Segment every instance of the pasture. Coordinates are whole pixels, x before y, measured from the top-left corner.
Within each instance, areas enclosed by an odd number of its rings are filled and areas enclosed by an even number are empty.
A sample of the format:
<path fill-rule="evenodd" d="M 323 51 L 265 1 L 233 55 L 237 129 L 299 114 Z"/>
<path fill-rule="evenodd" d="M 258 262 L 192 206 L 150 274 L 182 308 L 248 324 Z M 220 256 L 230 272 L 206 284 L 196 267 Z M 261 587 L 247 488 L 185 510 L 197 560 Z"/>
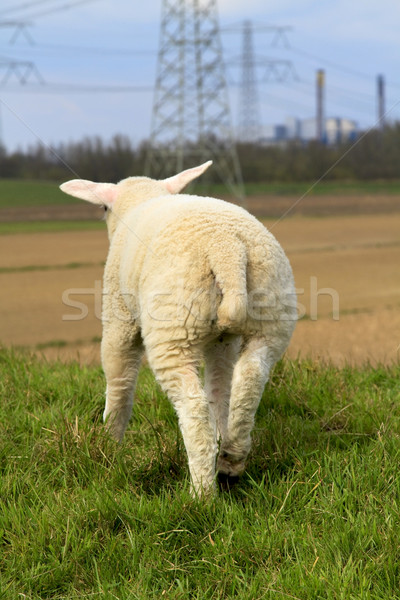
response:
<path fill-rule="evenodd" d="M 133 420 L 120 447 L 106 436 L 100 420 L 103 407 L 103 380 L 100 367 L 83 367 L 76 363 L 49 363 L 5 350 L 0 353 L 0 587 L 2 599 L 69 600 L 100 598 L 121 600 L 146 599 L 250 600 L 395 599 L 399 589 L 400 442 L 399 367 L 336 368 L 309 362 L 281 362 L 267 386 L 258 412 L 248 470 L 236 487 L 205 506 L 189 498 L 186 459 L 174 413 L 147 369 L 141 371 Z"/>
<path fill-rule="evenodd" d="M 287 357 L 279 363 L 265 390 L 257 417 L 248 469 L 236 487 L 204 506 L 189 497 L 186 458 L 174 412 L 145 365 L 140 373 L 133 418 L 121 446 L 110 440 L 101 424 L 105 384 L 99 363 L 101 280 L 108 244 L 104 223 L 86 203 L 57 206 L 46 196 L 42 206 L 38 200 L 13 206 L 4 202 L 0 207 L 0 304 L 1 310 L 0 357 L 0 598 L 38 600 L 116 599 L 281 600 L 385 600 L 399 598 L 400 574 L 399 532 L 400 386 L 399 346 L 400 342 L 400 209 L 396 194 L 358 191 L 335 197 L 331 191 L 301 201 L 288 219 L 278 218 L 297 199 L 292 194 L 250 197 L 248 206 L 264 221 L 284 247 L 292 263 L 299 295 L 300 320 Z"/>

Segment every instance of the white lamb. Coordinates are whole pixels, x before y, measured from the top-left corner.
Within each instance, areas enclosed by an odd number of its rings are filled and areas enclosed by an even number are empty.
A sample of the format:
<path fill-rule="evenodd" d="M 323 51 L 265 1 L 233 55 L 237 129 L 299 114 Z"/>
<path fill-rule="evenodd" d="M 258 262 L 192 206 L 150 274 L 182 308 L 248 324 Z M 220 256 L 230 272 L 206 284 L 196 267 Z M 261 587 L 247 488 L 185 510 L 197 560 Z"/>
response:
<path fill-rule="evenodd" d="M 221 200 L 179 193 L 188 183 L 202 174 L 210 165 L 210 161 L 162 181 L 141 177 L 130 177 L 116 184 L 72 180 L 61 185 L 62 190 L 71 195 L 105 207 L 110 246 L 104 274 L 102 361 L 107 383 L 104 418 L 110 431 L 118 440 L 122 439 L 131 414 L 136 380 L 144 349 L 155 376 L 176 410 L 186 449 L 194 495 L 214 494 L 216 468 L 221 479 L 235 478 L 243 472 L 251 444 L 251 433 L 257 408 L 271 369 L 288 346 L 296 321 L 296 301 L 291 267 L 280 245 L 258 220 L 243 209 Z M 203 387 L 199 370 L 203 361 L 205 366 Z M 217 462 L 218 440 L 220 444 Z"/>

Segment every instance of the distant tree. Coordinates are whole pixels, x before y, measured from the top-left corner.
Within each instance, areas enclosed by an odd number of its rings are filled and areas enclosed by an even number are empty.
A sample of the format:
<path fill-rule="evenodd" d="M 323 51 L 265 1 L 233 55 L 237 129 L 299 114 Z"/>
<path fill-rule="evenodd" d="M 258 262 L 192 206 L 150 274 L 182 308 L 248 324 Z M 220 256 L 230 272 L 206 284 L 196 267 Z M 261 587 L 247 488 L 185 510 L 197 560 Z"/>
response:
<path fill-rule="evenodd" d="M 244 180 L 248 182 L 279 182 L 316 181 L 323 175 L 324 179 L 349 180 L 400 179 L 400 123 L 396 123 L 381 130 L 371 130 L 355 143 L 332 146 L 325 146 L 316 142 L 302 143 L 293 140 L 284 145 L 238 144 L 238 152 Z M 9 178 L 42 179 L 58 181 L 76 177 L 94 180 L 115 182 L 132 175 L 140 175 L 144 173 L 148 141 L 143 142 L 135 148 L 129 138 L 124 135 L 116 135 L 107 143 L 99 137 L 87 137 L 80 141 L 60 144 L 51 149 L 39 144 L 29 147 L 24 151 L 20 149 L 10 153 L 3 147 L 0 147 L 0 177 Z M 192 144 L 188 144 L 187 151 L 194 162 L 198 159 L 196 149 Z M 209 182 L 213 182 L 216 176 L 211 173 Z"/>

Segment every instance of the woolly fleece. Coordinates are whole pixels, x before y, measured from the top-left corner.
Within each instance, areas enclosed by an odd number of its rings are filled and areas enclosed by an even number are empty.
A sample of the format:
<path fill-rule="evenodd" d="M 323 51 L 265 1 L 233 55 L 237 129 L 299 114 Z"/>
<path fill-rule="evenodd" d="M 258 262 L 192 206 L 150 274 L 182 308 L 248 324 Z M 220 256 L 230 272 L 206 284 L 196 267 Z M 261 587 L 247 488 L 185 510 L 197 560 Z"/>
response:
<path fill-rule="evenodd" d="M 177 193 L 209 166 L 210 162 L 162 181 L 133 176 L 114 185 L 75 180 L 63 184 L 60 189 L 74 196 L 105 206 L 110 247 L 104 273 L 102 362 L 107 382 L 106 403 L 104 417 L 111 432 L 119 441 L 123 437 L 131 412 L 136 379 L 144 350 L 154 374 L 176 409 L 187 452 L 193 492 L 202 496 L 214 493 L 216 467 L 220 477 L 236 477 L 243 472 L 250 447 L 254 416 L 271 369 L 287 348 L 296 322 L 296 301 L 293 277 L 289 262 L 276 239 L 260 222 L 243 209 L 221 200 Z M 199 367 L 205 362 L 205 383 L 200 382 Z M 218 439 L 220 447 L 216 466 Z"/>

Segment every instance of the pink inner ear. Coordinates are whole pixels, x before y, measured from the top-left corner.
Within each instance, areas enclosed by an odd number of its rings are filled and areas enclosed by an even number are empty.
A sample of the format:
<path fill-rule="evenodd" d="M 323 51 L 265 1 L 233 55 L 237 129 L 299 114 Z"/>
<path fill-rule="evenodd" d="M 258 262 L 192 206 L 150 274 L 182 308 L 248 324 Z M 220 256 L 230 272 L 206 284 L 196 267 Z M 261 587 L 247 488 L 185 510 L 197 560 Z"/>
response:
<path fill-rule="evenodd" d="M 107 206 L 111 206 L 114 202 L 116 200 L 117 194 L 117 187 L 116 185 L 108 184 L 98 184 L 102 186 L 101 195 L 100 193 L 102 200 L 103 198 L 104 202 Z"/>
<path fill-rule="evenodd" d="M 98 205 L 106 205 L 111 206 L 117 197 L 116 184 L 106 183 L 98 183 L 85 180 L 72 180 L 62 184 L 60 187 L 63 192 Z"/>

